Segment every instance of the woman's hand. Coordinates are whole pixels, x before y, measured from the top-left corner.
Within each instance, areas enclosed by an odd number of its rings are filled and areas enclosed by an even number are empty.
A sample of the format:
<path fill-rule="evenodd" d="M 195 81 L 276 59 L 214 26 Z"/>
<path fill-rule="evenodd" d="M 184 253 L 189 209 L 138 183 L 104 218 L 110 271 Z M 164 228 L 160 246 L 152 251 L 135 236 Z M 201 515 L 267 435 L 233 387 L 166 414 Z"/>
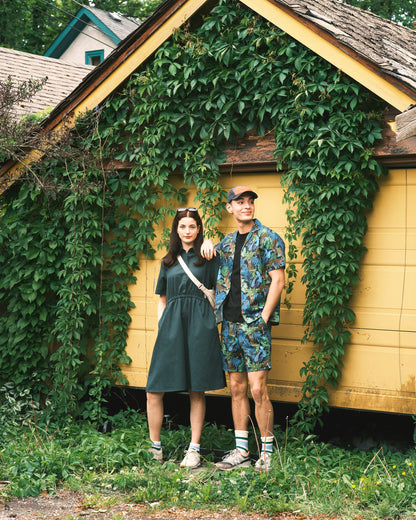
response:
<path fill-rule="evenodd" d="M 158 322 L 159 322 L 162 316 L 166 306 L 167 302 L 167 300 L 166 295 L 160 295 L 160 296 L 157 309 L 157 316 Z"/>
<path fill-rule="evenodd" d="M 216 250 L 212 241 L 208 239 L 206 239 L 201 246 L 200 253 L 201 251 L 201 256 L 207 260 L 211 260 L 215 255 L 216 257 Z"/>

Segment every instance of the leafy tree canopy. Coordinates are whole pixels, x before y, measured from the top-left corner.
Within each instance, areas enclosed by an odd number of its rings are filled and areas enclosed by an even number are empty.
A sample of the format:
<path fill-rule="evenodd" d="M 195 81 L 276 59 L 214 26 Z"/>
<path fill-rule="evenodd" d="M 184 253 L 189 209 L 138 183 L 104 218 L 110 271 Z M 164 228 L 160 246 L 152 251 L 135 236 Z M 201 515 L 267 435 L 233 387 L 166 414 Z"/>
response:
<path fill-rule="evenodd" d="M 141 20 L 146 19 L 156 8 L 162 0 L 93 0 L 82 2 L 71 0 L 0 0 L 0 46 L 37 54 L 43 54 L 74 16 L 82 4 L 89 5 L 111 12 L 116 12 L 125 16 Z M 407 26 L 413 27 L 413 23 L 416 19 L 416 3 L 412 0 L 343 0 L 347 3 L 369 11 Z"/>
<path fill-rule="evenodd" d="M 101 0 L 80 2 L 73 0 L 0 0 L 0 46 L 37 54 L 43 54 L 69 23 L 82 5 L 88 5 L 112 12 L 116 12 L 125 16 L 140 20 L 146 19 L 156 8 L 162 0 Z"/>
<path fill-rule="evenodd" d="M 382 17 L 396 22 L 409 27 L 413 28 L 416 20 L 416 3 L 412 0 L 342 0 L 346 3 L 360 8 L 369 11 Z"/>

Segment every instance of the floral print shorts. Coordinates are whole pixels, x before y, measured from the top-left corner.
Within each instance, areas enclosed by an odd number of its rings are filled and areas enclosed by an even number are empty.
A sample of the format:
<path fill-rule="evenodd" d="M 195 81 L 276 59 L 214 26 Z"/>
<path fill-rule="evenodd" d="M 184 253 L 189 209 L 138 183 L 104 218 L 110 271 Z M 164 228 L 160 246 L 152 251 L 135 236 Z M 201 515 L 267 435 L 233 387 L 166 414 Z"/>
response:
<path fill-rule="evenodd" d="M 251 323 L 242 322 L 242 323 L 223 320 L 221 330 L 221 342 L 223 358 L 223 370 L 230 372 L 253 372 L 263 370 L 267 370 L 271 368 L 271 326 L 265 323 L 263 319 L 259 319 Z"/>

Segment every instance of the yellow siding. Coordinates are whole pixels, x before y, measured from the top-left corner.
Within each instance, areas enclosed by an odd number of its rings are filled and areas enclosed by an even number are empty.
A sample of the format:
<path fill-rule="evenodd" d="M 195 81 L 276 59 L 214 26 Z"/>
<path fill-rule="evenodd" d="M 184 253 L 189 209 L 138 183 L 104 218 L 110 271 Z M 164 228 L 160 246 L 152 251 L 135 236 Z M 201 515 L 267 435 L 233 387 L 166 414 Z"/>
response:
<path fill-rule="evenodd" d="M 381 185 L 368 219 L 369 228 L 366 237 L 367 252 L 360 271 L 361 280 L 354 293 L 352 305 L 356 315 L 351 341 L 346 350 L 342 379 L 338 388 L 331 391 L 330 405 L 342 407 L 416 414 L 416 169 L 408 170 L 391 170 Z M 298 280 L 291 298 L 291 309 L 282 306 L 280 326 L 273 328 L 272 370 L 269 377 L 271 398 L 282 401 L 295 402 L 299 399 L 302 383 L 299 373 L 301 366 L 310 358 L 313 346 L 300 343 L 304 332 L 301 325 L 304 299 L 304 289 Z M 136 306 L 131 313 L 132 321 L 129 333 L 127 352 L 134 362 L 123 369 L 133 387 L 145 387 L 157 325 L 156 316 L 157 298 L 154 293 L 162 252 L 155 261 L 141 261 L 141 269 L 137 274 L 137 284 L 131 287 L 132 298 Z M 246 175 L 223 176 L 223 187 L 227 190 L 233 185 L 248 184 L 260 194 L 255 208 L 257 218 L 283 236 L 286 222 L 279 174 Z M 220 228 L 225 233 L 234 230 L 233 220 L 225 214 Z M 188 203 L 193 205 L 193 196 L 191 192 Z"/>

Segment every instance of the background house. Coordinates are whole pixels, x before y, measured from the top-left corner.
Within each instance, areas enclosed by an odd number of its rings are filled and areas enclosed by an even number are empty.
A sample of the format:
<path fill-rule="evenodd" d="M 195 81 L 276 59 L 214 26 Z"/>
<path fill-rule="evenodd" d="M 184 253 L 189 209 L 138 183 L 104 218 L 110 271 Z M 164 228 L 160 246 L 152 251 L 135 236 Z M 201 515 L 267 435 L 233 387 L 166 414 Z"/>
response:
<path fill-rule="evenodd" d="M 88 6 L 83 6 L 76 14 L 73 19 L 56 39 L 45 53 L 46 56 L 80 64 L 95 65 L 101 63 L 124 38 L 137 28 L 140 22 L 125 17 L 116 13 L 107 12 L 97 8 Z"/>

